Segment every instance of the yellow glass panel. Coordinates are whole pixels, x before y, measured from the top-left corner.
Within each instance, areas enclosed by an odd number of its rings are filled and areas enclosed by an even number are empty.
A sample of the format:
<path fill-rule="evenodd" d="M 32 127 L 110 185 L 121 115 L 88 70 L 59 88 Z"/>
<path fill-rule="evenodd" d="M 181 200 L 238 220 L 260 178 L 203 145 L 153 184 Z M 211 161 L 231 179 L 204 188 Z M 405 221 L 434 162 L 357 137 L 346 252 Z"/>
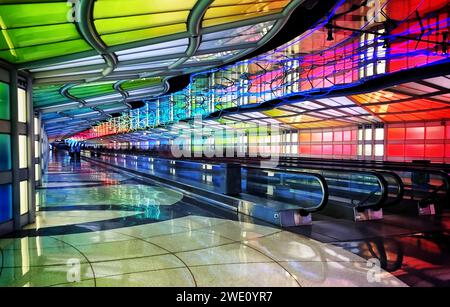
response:
<path fill-rule="evenodd" d="M 279 10 L 285 7 L 290 1 L 272 1 L 274 2 L 257 3 L 251 4 L 235 5 L 219 7 L 212 7 L 208 9 L 206 13 L 204 18 L 207 19 L 230 16 L 233 15 L 248 14 L 253 13 L 266 12 L 274 10 Z"/>
<path fill-rule="evenodd" d="M 146 0 L 96 0 L 94 8 L 94 19 L 124 16 L 130 16 L 157 13 L 181 11 L 191 10 L 197 1 L 198 0 L 170 0 L 166 1 Z"/>
<path fill-rule="evenodd" d="M 28 181 L 25 180 L 20 182 L 20 214 L 22 215 L 28 212 Z"/>
<path fill-rule="evenodd" d="M 308 122 L 299 124 L 295 124 L 291 126 L 301 129 L 318 128 L 327 128 L 332 127 L 347 126 L 350 124 L 347 122 L 340 121 L 334 120 L 325 120 L 321 121 L 313 122 Z"/>
<path fill-rule="evenodd" d="M 19 135 L 19 168 L 26 168 L 28 167 L 28 163 L 27 144 L 27 136 L 25 135 Z"/>
<path fill-rule="evenodd" d="M 18 91 L 18 121 L 24 123 L 28 122 L 27 121 L 27 102 L 26 91 L 23 89 L 19 88 Z"/>
<path fill-rule="evenodd" d="M 287 116 L 296 114 L 296 113 L 283 110 L 276 109 L 272 109 L 274 110 L 264 111 L 263 113 L 269 116 L 275 116 L 273 117 L 282 116 Z"/>
<path fill-rule="evenodd" d="M 182 11 L 180 12 L 172 12 L 137 16 L 125 17 L 106 19 L 101 19 L 94 22 L 97 32 L 102 35 L 104 34 L 122 32 L 162 26 L 177 24 L 186 22 L 190 11 Z"/>
<path fill-rule="evenodd" d="M 108 46 L 112 46 L 137 41 L 154 38 L 162 36 L 168 35 L 185 32 L 187 29 L 185 23 L 179 24 L 146 29 L 113 34 L 103 35 L 102 39 Z"/>
<path fill-rule="evenodd" d="M 205 19 L 201 25 L 205 28 L 223 24 L 241 21 L 273 14 L 279 13 L 283 10 L 281 9 L 277 10 L 275 10 L 267 12 L 263 12 L 244 14 L 240 15 L 223 17 L 211 19 Z"/>

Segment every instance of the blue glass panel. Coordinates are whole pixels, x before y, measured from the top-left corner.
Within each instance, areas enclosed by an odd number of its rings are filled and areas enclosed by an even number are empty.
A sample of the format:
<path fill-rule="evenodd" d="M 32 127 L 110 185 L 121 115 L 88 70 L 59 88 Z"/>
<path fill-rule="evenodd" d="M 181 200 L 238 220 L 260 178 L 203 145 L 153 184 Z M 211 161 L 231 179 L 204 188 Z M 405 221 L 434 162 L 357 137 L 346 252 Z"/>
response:
<path fill-rule="evenodd" d="M 0 171 L 6 171 L 11 169 L 11 140 L 10 135 L 6 134 L 0 134 Z"/>
<path fill-rule="evenodd" d="M 0 185 L 0 223 L 7 221 L 12 219 L 12 188 L 10 184 L 3 184 L 5 185 Z"/>

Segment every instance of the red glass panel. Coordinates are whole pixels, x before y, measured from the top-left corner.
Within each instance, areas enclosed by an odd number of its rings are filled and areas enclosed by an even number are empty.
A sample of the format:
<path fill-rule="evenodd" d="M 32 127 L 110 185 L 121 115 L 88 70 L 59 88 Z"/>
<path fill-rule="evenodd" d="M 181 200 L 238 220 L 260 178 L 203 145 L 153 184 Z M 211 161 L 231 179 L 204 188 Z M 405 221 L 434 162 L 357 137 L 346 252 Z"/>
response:
<path fill-rule="evenodd" d="M 311 152 L 311 146 L 309 145 L 300 145 L 299 148 L 299 153 L 302 154 L 310 154 Z"/>
<path fill-rule="evenodd" d="M 325 155 L 331 155 L 333 152 L 333 146 L 331 145 L 324 145 L 322 150 L 322 154 Z"/>
<path fill-rule="evenodd" d="M 440 158 L 444 157 L 444 151 L 445 149 L 444 144 L 426 144 L 425 147 L 425 154 L 426 152 L 425 158 Z"/>
<path fill-rule="evenodd" d="M 351 155 L 351 145 L 343 145 L 342 153 L 345 155 Z"/>
<path fill-rule="evenodd" d="M 342 131 L 338 131 L 334 132 L 334 141 L 337 142 L 341 142 L 342 140 L 343 135 Z"/>
<path fill-rule="evenodd" d="M 432 127 L 426 127 L 426 139 L 437 139 L 441 140 L 445 138 L 445 127 L 443 126 L 436 126 Z"/>
<path fill-rule="evenodd" d="M 409 127 L 407 128 L 406 129 L 406 139 L 409 140 L 423 140 L 424 138 L 425 127 Z"/>
<path fill-rule="evenodd" d="M 387 147 L 387 156 L 403 157 L 404 155 L 404 145 L 402 144 L 388 144 Z"/>
<path fill-rule="evenodd" d="M 342 145 L 334 145 L 333 148 L 333 154 L 336 155 L 342 155 L 343 149 Z"/>
<path fill-rule="evenodd" d="M 322 146 L 320 145 L 312 145 L 311 148 L 311 154 L 316 155 L 321 155 L 322 153 Z"/>
<path fill-rule="evenodd" d="M 410 157 L 424 157 L 424 144 L 406 144 L 405 147 L 405 156 Z"/>
<path fill-rule="evenodd" d="M 445 156 L 446 158 L 450 158 L 450 144 L 446 144 L 445 147 Z"/>

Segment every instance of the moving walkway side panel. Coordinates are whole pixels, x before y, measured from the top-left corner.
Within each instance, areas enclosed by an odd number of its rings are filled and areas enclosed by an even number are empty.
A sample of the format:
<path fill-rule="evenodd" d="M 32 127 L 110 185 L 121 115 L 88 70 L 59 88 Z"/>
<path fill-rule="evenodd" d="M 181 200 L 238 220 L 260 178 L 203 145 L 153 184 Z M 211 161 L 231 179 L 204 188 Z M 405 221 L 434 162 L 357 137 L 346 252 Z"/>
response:
<path fill-rule="evenodd" d="M 90 158 L 85 156 L 88 160 L 101 162 L 109 166 L 170 185 L 186 191 L 192 195 L 198 195 L 204 198 L 224 203 L 223 207 L 228 209 L 233 208 L 239 212 L 281 226 L 292 226 L 306 223 L 311 221 L 311 213 L 322 210 L 327 204 L 329 194 L 326 179 L 319 174 L 295 171 L 295 172 L 276 169 L 249 168 L 259 172 L 256 180 L 250 179 L 251 184 L 255 184 L 255 193 L 249 195 L 245 189 L 242 193 L 232 196 L 223 194 L 217 180 L 200 181 L 196 179 L 205 175 L 219 179 L 223 178 L 222 173 L 225 169 L 219 164 L 174 160 L 170 159 L 118 154 L 110 154 L 103 152 L 101 157 Z M 303 193 L 307 196 L 315 195 L 307 199 L 310 201 L 298 201 L 295 197 L 279 200 L 276 193 L 270 197 L 260 189 L 268 189 L 269 182 L 273 189 L 282 195 L 286 191 L 290 192 L 284 194 L 294 196 Z M 245 185 L 241 182 L 242 186 L 247 189 L 249 179 L 245 177 Z M 314 191 L 302 190 L 305 186 L 310 190 L 314 185 Z M 176 168 L 176 172 L 172 172 L 172 168 Z M 249 170 L 239 165 L 245 171 Z"/>

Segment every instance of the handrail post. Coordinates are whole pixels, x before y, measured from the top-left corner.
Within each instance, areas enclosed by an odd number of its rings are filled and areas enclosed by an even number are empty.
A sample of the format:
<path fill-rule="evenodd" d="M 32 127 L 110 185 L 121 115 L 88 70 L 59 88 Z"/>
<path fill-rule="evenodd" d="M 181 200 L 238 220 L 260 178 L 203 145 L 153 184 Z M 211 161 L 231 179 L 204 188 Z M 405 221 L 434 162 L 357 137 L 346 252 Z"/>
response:
<path fill-rule="evenodd" d="M 242 188 L 241 184 L 242 180 L 241 171 L 241 165 L 237 163 L 221 163 L 220 167 L 221 167 L 222 180 L 221 181 L 221 193 L 227 195 L 236 195 L 242 192 Z"/>

